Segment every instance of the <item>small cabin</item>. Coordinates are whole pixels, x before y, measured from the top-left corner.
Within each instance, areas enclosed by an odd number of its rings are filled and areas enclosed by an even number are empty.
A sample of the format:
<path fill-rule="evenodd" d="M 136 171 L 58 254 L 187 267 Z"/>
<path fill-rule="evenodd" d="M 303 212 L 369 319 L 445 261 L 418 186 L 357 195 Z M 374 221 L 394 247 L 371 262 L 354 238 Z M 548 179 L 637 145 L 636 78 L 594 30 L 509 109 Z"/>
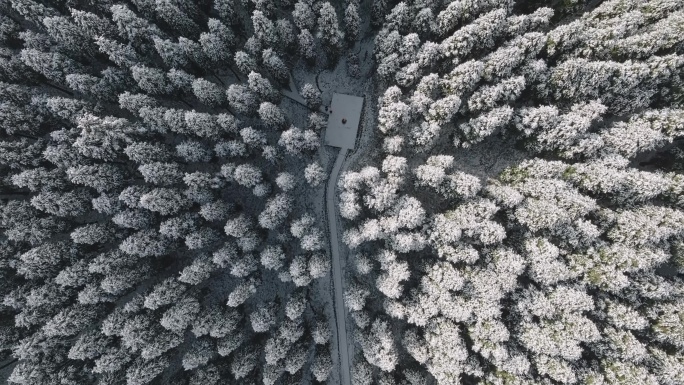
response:
<path fill-rule="evenodd" d="M 329 111 L 329 115 L 324 140 L 326 145 L 347 149 L 354 149 L 358 130 L 360 122 L 364 98 L 350 95 L 334 93 Z"/>

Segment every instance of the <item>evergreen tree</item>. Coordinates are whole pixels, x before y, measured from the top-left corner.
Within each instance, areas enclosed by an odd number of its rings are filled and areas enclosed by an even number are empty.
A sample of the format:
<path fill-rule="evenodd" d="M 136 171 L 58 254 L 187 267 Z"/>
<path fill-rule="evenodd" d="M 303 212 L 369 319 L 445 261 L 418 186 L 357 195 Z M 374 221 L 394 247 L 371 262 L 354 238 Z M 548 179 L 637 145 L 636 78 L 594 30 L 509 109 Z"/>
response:
<path fill-rule="evenodd" d="M 225 103 L 225 92 L 217 85 L 202 78 L 196 78 L 192 84 L 192 89 L 195 96 L 203 103 L 211 107 L 218 107 Z"/>
<path fill-rule="evenodd" d="M 269 48 L 264 50 L 262 54 L 262 61 L 264 66 L 269 73 L 276 81 L 282 85 L 287 85 L 289 82 L 290 74 L 290 70 L 282 59 L 273 50 Z"/>
<path fill-rule="evenodd" d="M 172 92 L 173 88 L 164 72 L 155 68 L 148 67 L 140 65 L 131 66 L 131 73 L 140 88 L 146 92 L 153 95 L 164 95 Z"/>
<path fill-rule="evenodd" d="M 311 7 L 310 3 L 306 1 L 301 0 L 294 4 L 294 9 L 292 15 L 294 22 L 297 27 L 302 30 L 310 30 L 315 27 L 316 19 L 315 15 Z"/>
<path fill-rule="evenodd" d="M 307 62 L 314 62 L 316 58 L 316 46 L 315 41 L 313 36 L 308 29 L 302 29 L 298 36 L 298 42 L 299 52 L 304 58 Z"/>
<path fill-rule="evenodd" d="M 317 20 L 318 28 L 321 38 L 323 48 L 331 54 L 336 54 L 342 48 L 342 41 L 344 37 L 343 33 L 339 30 L 338 19 L 335 9 L 329 2 L 326 2 L 321 5 L 319 12 L 319 16 Z"/>
<path fill-rule="evenodd" d="M 258 73 L 251 71 L 248 76 L 248 84 L 251 91 L 252 91 L 264 100 L 273 103 L 278 103 L 281 98 L 280 94 L 267 79 L 263 77 Z"/>
<path fill-rule="evenodd" d="M 255 94 L 246 86 L 233 84 L 228 87 L 226 94 L 230 107 L 240 114 L 252 115 L 257 111 L 258 105 L 258 100 Z"/>
<path fill-rule="evenodd" d="M 286 124 L 285 116 L 282 111 L 279 107 L 269 102 L 262 102 L 258 109 L 259 116 L 268 126 L 277 129 L 282 127 Z"/>
<path fill-rule="evenodd" d="M 358 39 L 360 30 L 360 20 L 357 3 L 350 2 L 345 10 L 344 18 L 345 32 L 345 38 L 350 41 L 354 41 Z"/>

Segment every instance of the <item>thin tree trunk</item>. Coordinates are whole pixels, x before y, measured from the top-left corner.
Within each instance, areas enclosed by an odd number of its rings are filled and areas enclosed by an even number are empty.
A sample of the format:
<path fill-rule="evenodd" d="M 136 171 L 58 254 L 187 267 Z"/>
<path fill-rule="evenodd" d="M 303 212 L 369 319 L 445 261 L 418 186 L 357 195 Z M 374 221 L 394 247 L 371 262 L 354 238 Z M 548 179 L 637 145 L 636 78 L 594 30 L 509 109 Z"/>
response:
<path fill-rule="evenodd" d="M 227 66 L 227 67 L 233 74 L 238 80 L 238 81 L 242 82 L 241 78 L 240 78 L 236 72 L 236 71 L 233 70 L 231 66 Z"/>
<path fill-rule="evenodd" d="M 19 359 L 18 358 L 14 358 L 14 359 L 7 363 L 1 366 L 0 365 L 0 370 L 4 369 L 10 366 L 19 361 Z"/>
<path fill-rule="evenodd" d="M 29 195 L 33 192 L 30 191 L 23 190 L 14 190 L 6 189 L 8 190 L 3 189 L 1 191 L 0 189 L 0 194 L 5 195 Z"/>
<path fill-rule="evenodd" d="M 190 108 L 193 109 L 194 109 L 194 106 L 192 105 L 188 102 L 182 98 L 179 97 L 179 100 Z"/>
<path fill-rule="evenodd" d="M 70 96 L 74 96 L 73 92 L 69 91 L 51 83 L 47 82 L 44 84 L 47 85 L 47 86 L 60 91 L 69 95 Z"/>
<path fill-rule="evenodd" d="M 220 78 L 214 71 L 211 71 L 212 76 L 217 80 L 225 87 L 225 84 Z"/>
<path fill-rule="evenodd" d="M 13 134 L 17 136 L 33 139 L 36 140 L 40 139 L 38 137 L 31 135 L 17 132 L 17 133 Z"/>

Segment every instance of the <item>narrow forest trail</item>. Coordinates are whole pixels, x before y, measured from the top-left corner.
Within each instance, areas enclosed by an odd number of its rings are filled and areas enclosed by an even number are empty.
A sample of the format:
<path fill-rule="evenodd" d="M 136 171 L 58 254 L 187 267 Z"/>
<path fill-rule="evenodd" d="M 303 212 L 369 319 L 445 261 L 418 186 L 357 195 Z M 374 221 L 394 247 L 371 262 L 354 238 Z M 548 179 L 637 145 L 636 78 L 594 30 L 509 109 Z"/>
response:
<path fill-rule="evenodd" d="M 336 186 L 340 171 L 347 155 L 347 149 L 341 147 L 329 177 L 326 189 L 326 200 L 327 214 L 329 225 L 333 281 L 334 291 L 334 310 L 336 321 L 338 353 L 338 362 L 340 370 L 340 384 L 345 385 L 351 385 L 351 372 L 346 322 L 346 309 L 344 303 L 344 299 L 343 276 L 340 251 L 340 242 L 338 230 L 337 206 L 335 198 Z"/>

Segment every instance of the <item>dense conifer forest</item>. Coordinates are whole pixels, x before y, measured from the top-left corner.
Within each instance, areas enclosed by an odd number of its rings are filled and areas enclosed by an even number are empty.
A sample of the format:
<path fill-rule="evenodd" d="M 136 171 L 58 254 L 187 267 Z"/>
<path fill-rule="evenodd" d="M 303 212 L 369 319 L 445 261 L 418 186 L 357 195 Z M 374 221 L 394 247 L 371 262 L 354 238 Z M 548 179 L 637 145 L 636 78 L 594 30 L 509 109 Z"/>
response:
<path fill-rule="evenodd" d="M 221 385 L 225 384 L 484 385 L 683 385 L 684 377 L 684 3 L 680 0 L 126 0 L 0 0 L 0 383 L 29 385 Z M 346 159 L 339 179 L 329 177 L 337 149 L 323 145 L 331 99 L 335 91 L 365 98 L 357 146 Z M 345 314 L 334 311 L 332 264 L 342 265 Z M 339 221 L 342 259 L 332 261 L 329 221 Z M 333 186 L 336 212 L 325 212 L 325 192 Z M 349 339 L 337 338 L 343 327 Z"/>

